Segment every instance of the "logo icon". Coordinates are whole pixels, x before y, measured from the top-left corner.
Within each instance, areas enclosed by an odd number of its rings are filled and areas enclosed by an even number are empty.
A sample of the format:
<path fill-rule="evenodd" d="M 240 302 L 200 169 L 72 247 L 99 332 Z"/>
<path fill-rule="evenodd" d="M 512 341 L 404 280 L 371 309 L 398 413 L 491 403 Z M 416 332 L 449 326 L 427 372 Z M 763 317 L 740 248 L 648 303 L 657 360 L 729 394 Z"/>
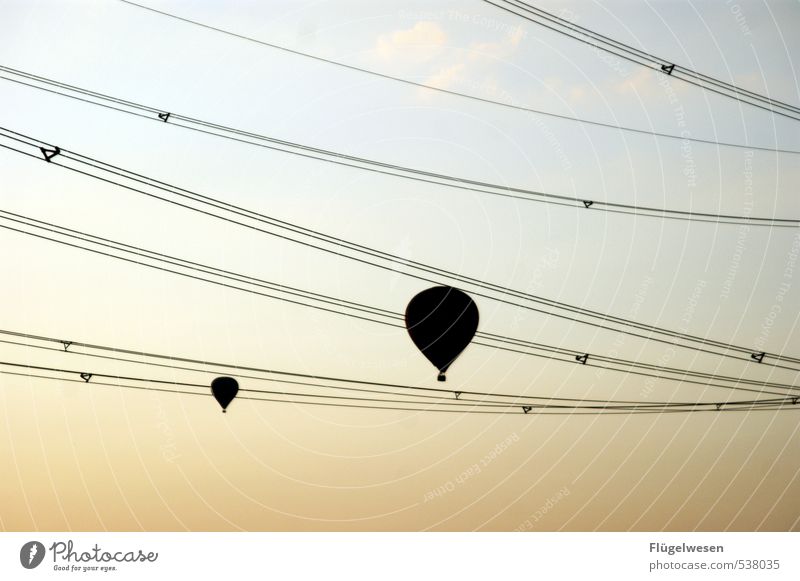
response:
<path fill-rule="evenodd" d="M 33 569 L 40 565 L 45 556 L 45 548 L 43 544 L 37 541 L 32 541 L 24 544 L 20 551 L 20 561 L 23 567 L 27 569 Z"/>

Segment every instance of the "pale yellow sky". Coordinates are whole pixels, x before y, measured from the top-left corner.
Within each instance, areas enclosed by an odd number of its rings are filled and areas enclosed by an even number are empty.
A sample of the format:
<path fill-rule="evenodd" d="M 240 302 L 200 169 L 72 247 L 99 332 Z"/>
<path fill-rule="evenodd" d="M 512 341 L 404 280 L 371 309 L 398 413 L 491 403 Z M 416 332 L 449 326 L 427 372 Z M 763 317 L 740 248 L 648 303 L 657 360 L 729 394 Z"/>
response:
<path fill-rule="evenodd" d="M 6 468 L 0 494 L 0 529 L 17 530 L 797 530 L 800 525 L 800 440 L 795 411 L 586 417 L 492 416 L 342 409 L 235 401 L 225 415 L 211 399 L 0 375 L 0 460 Z M 348 169 L 237 144 L 62 99 L 0 80 L 0 126 L 294 223 L 504 286 L 654 325 L 798 357 L 797 230 L 697 224 L 588 212 L 492 197 Z M 693 144 L 689 156 L 676 142 L 556 121 L 363 76 L 147 13 L 116 1 L 32 3 L 0 0 L 0 64 L 211 121 L 347 153 L 470 178 L 595 199 L 724 213 L 798 217 L 798 156 Z M 628 126 L 726 141 L 800 149 L 796 124 L 634 68 L 611 65 L 591 50 L 480 2 L 352 2 L 153 2 L 153 6 L 285 46 L 459 91 Z M 2 328 L 103 345 L 306 373 L 436 387 L 435 371 L 400 329 L 390 329 L 144 269 L 1 230 Z M 343 260 L 181 210 L 4 150 L 0 152 L 2 209 L 223 268 L 400 312 L 425 283 Z M 716 76 L 796 104 L 799 8 L 790 2 L 741 3 L 747 29 L 724 4 L 546 2 L 541 7 Z M 710 401 L 728 392 L 611 372 L 470 346 L 449 371 L 447 387 L 533 395 L 622 399 Z M 796 372 L 738 364 L 477 299 L 483 331 L 663 365 L 796 384 Z M 211 377 L 0 344 L 0 360 L 203 383 Z"/>

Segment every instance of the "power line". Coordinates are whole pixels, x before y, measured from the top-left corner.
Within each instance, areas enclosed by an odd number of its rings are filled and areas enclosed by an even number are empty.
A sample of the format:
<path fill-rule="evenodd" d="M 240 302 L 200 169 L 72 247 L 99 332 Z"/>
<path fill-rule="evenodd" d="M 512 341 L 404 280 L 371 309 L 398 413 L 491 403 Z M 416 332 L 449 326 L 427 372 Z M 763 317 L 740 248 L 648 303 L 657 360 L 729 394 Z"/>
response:
<path fill-rule="evenodd" d="M 309 293 L 303 290 L 240 274 L 113 241 L 6 211 L 0 209 L 0 219 L 85 243 L 96 245 L 106 250 L 99 250 L 34 233 L 0 223 L 0 228 L 20 233 L 108 257 L 205 282 L 316 309 L 398 328 L 405 327 L 398 322 L 404 318 L 398 313 L 317 293 Z M 619 358 L 592 355 L 592 362 L 583 359 L 583 365 L 636 375 L 720 388 L 780 395 L 785 393 L 764 390 L 765 387 L 789 390 L 798 390 L 800 386 L 748 379 L 655 365 Z M 476 336 L 484 341 L 474 341 L 476 345 L 575 364 L 577 351 L 478 331 Z M 252 284 L 290 294 L 290 299 L 280 296 L 210 279 L 205 276 L 215 276 L 238 283 Z M 130 259 L 110 253 L 106 249 L 135 256 Z M 169 264 L 169 269 L 143 260 Z M 338 310 L 342 308 L 355 309 L 358 314 Z M 520 350 L 524 348 L 540 351 L 545 354 Z M 713 381 L 733 382 L 734 386 L 718 383 Z M 312 301 L 323 302 L 326 306 L 321 307 Z M 559 359 L 555 355 L 566 355 L 567 359 Z M 300 301 L 298 297 L 312 302 Z M 327 305 L 333 305 L 340 308 L 331 308 Z"/>
<path fill-rule="evenodd" d="M 737 101 L 800 122 L 800 107 L 782 102 L 701 73 L 659 57 L 603 35 L 520 0 L 500 0 L 502 5 L 490 0 L 483 1 L 537 25 L 616 56 L 625 60 L 669 75 L 694 86 Z"/>
<path fill-rule="evenodd" d="M 412 404 L 457 406 L 462 407 L 486 407 L 493 408 L 498 407 L 507 408 L 520 406 L 507 402 L 483 402 L 474 405 L 463 402 L 468 400 L 457 400 L 440 398 L 435 402 L 426 401 L 381 399 L 377 398 L 366 398 L 336 395 L 301 393 L 240 387 L 238 391 L 247 393 L 327 399 Z M 113 379 L 120 381 L 126 381 L 141 382 L 150 384 L 197 388 L 208 388 L 206 384 L 201 384 L 159 379 L 127 376 L 115 374 L 105 374 L 92 371 L 91 372 L 31 365 L 32 364 L 0 361 L 0 366 L 23 368 L 31 370 L 61 373 L 78 376 L 86 383 L 94 383 L 94 378 Z M 530 404 L 536 407 L 556 407 L 560 409 L 568 406 L 544 404 Z M 793 401 L 785 398 L 780 400 L 763 400 L 764 403 L 774 404 L 780 401 Z M 758 401 L 752 400 L 744 403 L 751 404 L 755 403 L 761 405 Z M 421 397 L 416 394 L 412 396 L 404 395 L 404 397 Z M 627 409 L 626 405 L 618 409 Z M 386 392 L 381 395 L 391 395 Z M 732 402 L 737 404 L 742 402 Z"/>
<path fill-rule="evenodd" d="M 61 96 L 161 123 L 167 121 L 174 126 L 249 145 L 342 166 L 476 193 L 594 211 L 631 216 L 715 224 L 760 226 L 765 227 L 798 227 L 800 219 L 792 219 L 708 213 L 603 201 L 587 196 L 577 197 L 497 184 L 387 163 L 288 141 L 181 115 L 77 87 L 0 65 L 0 71 L 61 90 L 54 90 L 7 76 L 0 75 L 1 79 Z"/>
<path fill-rule="evenodd" d="M 527 412 L 523 411 L 525 415 L 588 416 L 661 414 L 713 412 L 772 411 L 800 409 L 793 404 L 787 404 L 777 405 L 757 405 L 750 407 L 728 407 L 695 409 L 638 410 L 626 411 L 575 411 L 571 412 L 531 410 Z M 434 409 L 342 404 L 321 402 L 242 396 L 235 399 L 240 400 L 315 406 L 358 409 L 401 411 L 416 411 L 446 413 L 502 415 L 519 415 L 519 412 L 482 411 L 472 410 Z M 182 390 L 135 386 L 118 383 L 109 383 L 97 382 L 93 385 L 167 393 L 208 397 L 208 394 Z M 63 382 L 85 384 L 83 380 L 73 380 L 27 373 L 0 371 L 0 375 L 5 375 L 58 381 Z"/>
<path fill-rule="evenodd" d="M 528 10 L 543 15 L 552 20 L 560 22 L 564 26 L 578 30 L 596 40 L 601 39 L 616 47 L 621 48 L 629 53 L 652 59 L 653 64 L 665 65 L 676 64 L 666 60 L 596 32 L 553 14 L 519 0 L 515 0 L 517 4 L 524 4 Z M 692 70 L 681 65 L 675 65 L 676 69 L 719 84 L 719 86 L 725 86 L 733 90 L 748 94 L 761 99 L 765 102 L 783 106 L 791 111 L 800 112 L 800 107 L 769 97 L 764 96 L 758 93 Z M 675 70 L 670 73 L 674 74 Z"/>
<path fill-rule="evenodd" d="M 779 153 L 798 154 L 800 151 L 716 141 L 645 130 L 544 111 L 447 89 L 441 88 L 399 77 L 329 59 L 260 40 L 163 11 L 159 10 L 127 0 L 118 0 L 128 5 L 190 24 L 243 40 L 278 50 L 373 76 L 379 78 L 397 82 L 475 101 L 500 106 L 506 108 L 588 125 L 606 128 L 655 137 L 728 147 L 763 150 Z"/>
<path fill-rule="evenodd" d="M 572 398 L 506 394 L 442 389 L 404 385 L 386 384 L 370 381 L 336 378 L 326 378 L 330 381 L 362 385 L 386 385 L 411 391 L 434 392 L 446 395 L 428 395 L 424 393 L 412 393 L 413 397 L 443 401 L 455 399 L 462 402 L 500 403 L 508 406 L 509 401 L 488 400 L 484 398 L 493 397 L 512 399 L 525 404 L 527 400 L 555 402 L 553 401 L 592 403 L 636 404 L 640 402 L 621 400 L 598 400 L 587 398 Z M 65 350 L 9 340 L 0 340 L 0 343 L 20 347 L 42 350 L 64 354 L 81 356 L 104 360 L 136 364 L 173 370 L 188 371 L 198 373 L 211 373 L 218 376 L 230 374 L 219 369 L 204 369 L 171 364 L 148 362 L 122 357 Z M 236 373 L 236 378 L 328 389 L 335 390 L 390 395 L 409 396 L 408 391 L 402 392 L 341 386 L 328 383 L 313 383 L 309 381 L 301 381 Z M 304 378 L 317 377 L 307 374 L 278 371 L 262 370 L 261 373 Z M 660 405 L 676 405 L 672 402 L 649 402 Z M 477 395 L 485 399 L 470 398 L 463 395 Z M 237 368 L 237 366 L 225 365 L 229 368 Z M 211 365 L 206 363 L 197 361 L 202 365 Z M 115 352 L 119 349 L 110 349 Z M 166 357 L 171 360 L 176 358 Z"/>
<path fill-rule="evenodd" d="M 648 403 L 661 406 L 678 405 L 674 402 L 655 401 L 605 400 L 586 398 L 572 398 L 476 391 L 463 388 L 454 389 L 436 388 L 328 376 L 269 369 L 193 359 L 174 355 L 167 355 L 85 343 L 5 330 L 0 330 L 0 334 L 15 337 L 61 345 L 64 349 L 0 339 L 0 343 L 52 352 L 70 356 L 74 355 L 109 361 L 121 362 L 175 370 L 226 375 L 235 369 L 237 378 L 339 390 L 358 391 L 388 395 L 406 395 L 409 391 L 422 393 L 413 393 L 414 397 L 443 399 L 443 395 L 447 395 L 450 400 L 487 402 L 486 398 L 501 398 L 512 399 L 516 402 L 527 400 L 550 402 L 569 402 L 615 404 L 639 404 Z M 381 390 L 369 390 L 361 388 L 352 388 L 335 385 L 330 382 L 385 388 Z M 158 361 L 167 361 L 170 363 L 158 363 L 121 357 L 117 354 L 135 355 Z M 786 397 L 800 397 L 789 394 L 772 392 L 757 392 L 761 394 L 776 395 Z M 279 379 L 253 375 L 254 372 L 266 375 L 278 375 Z M 91 351 L 111 352 L 118 355 L 105 355 Z M 386 389 L 403 389 L 405 393 L 393 391 L 387 393 Z M 175 362 L 199 366 L 190 368 Z M 306 380 L 323 381 L 327 383 L 312 383 Z M 490 403 L 508 403 L 492 399 Z M 469 396 L 484 398 L 479 400 L 469 399 Z M 74 350 L 78 348 L 86 349 L 90 352 Z M 426 393 L 435 393 L 440 395 L 431 396 Z M 306 381 L 295 381 L 300 378 Z M 209 367 L 213 369 L 205 369 L 201 367 Z M 284 379 L 291 376 L 292 380 Z"/>
<path fill-rule="evenodd" d="M 6 220 L 41 230 L 136 256 L 135 260 L 57 240 L 0 224 L 0 228 L 6 229 L 109 257 L 183 276 L 182 272 L 149 264 L 139 260 L 146 258 L 203 274 L 210 274 L 238 282 L 243 282 L 261 287 L 282 286 L 256 278 L 220 270 L 206 265 L 194 266 L 199 264 L 137 247 L 133 247 L 83 233 L 48 223 L 0 210 L 0 219 Z M 405 327 L 399 323 L 403 315 L 361 303 L 356 303 L 317 293 L 307 297 L 306 291 L 292 287 L 290 295 L 334 305 L 338 301 L 344 303 L 341 307 L 351 308 L 371 316 L 355 315 L 339 310 L 299 301 L 223 283 L 222 286 L 296 304 L 398 328 Z M 616 358 L 593 355 L 591 366 L 618 371 L 624 371 L 609 366 L 597 365 L 596 361 L 681 375 L 679 379 L 659 375 L 641 374 L 650 377 L 656 377 L 673 380 L 688 381 L 687 377 L 726 380 L 746 384 L 787 389 L 800 389 L 790 385 L 724 376 L 654 365 Z M 566 355 L 568 362 L 573 363 L 578 351 L 523 340 L 490 333 L 478 332 L 476 337 L 499 343 L 500 345 L 475 341 L 478 345 L 555 360 L 552 354 Z M 545 355 L 512 349 L 506 345 L 537 350 L 550 354 Z M 192 275 L 185 275 L 193 279 L 218 284 L 213 280 Z M 704 382 L 693 382 L 702 385 L 730 388 L 734 387 Z M 389 318 L 388 322 L 379 317 Z"/>
<path fill-rule="evenodd" d="M 748 348 L 642 323 L 522 292 L 381 251 L 271 217 L 207 196 L 162 182 L 43 142 L 26 135 L 0 128 L 9 135 L 0 136 L 38 149 L 48 163 L 146 196 L 176 206 L 300 245 L 433 284 L 442 284 L 441 278 L 427 276 L 445 277 L 466 285 L 529 301 L 543 306 L 649 333 L 643 334 L 557 313 L 471 289 L 472 294 L 506 304 L 557 318 L 656 342 L 738 360 L 756 361 L 760 364 L 796 371 L 797 368 L 781 365 L 770 360 L 800 363 L 800 358 L 770 353 L 765 364 L 766 352 L 756 352 Z M 299 239 L 165 197 L 82 169 L 59 163 L 57 159 L 67 159 L 118 178 L 122 178 L 196 203 L 277 228 L 303 238 Z M 402 265 L 425 275 L 398 270 L 392 266 L 373 262 L 375 258 Z M 3 148 L 37 159 L 42 157 L 0 143 Z M 682 345 L 679 340 L 697 344 L 701 347 Z M 333 248 L 322 246 L 316 242 L 332 244 Z M 344 250 L 355 252 L 361 256 L 348 255 Z M 652 336 L 660 335 L 671 340 Z"/>
<path fill-rule="evenodd" d="M 238 398 L 246 400 L 284 403 L 307 404 L 314 402 L 323 405 L 318 400 L 357 402 L 368 402 L 367 406 L 352 404 L 329 404 L 338 407 L 364 407 L 368 409 L 388 409 L 402 411 L 429 411 L 458 413 L 517 413 L 521 410 L 526 415 L 532 412 L 543 413 L 553 410 L 563 412 L 570 409 L 572 413 L 600 412 L 604 413 L 621 412 L 666 412 L 717 411 L 739 409 L 781 409 L 788 406 L 797 406 L 798 397 L 706 403 L 677 403 L 660 406 L 647 402 L 635 405 L 594 405 L 586 406 L 555 404 L 529 404 L 525 405 L 506 403 L 502 404 L 466 403 L 452 401 L 434 404 L 451 406 L 449 408 L 415 407 L 396 407 L 396 405 L 416 405 L 431 406 L 430 402 L 424 401 L 394 400 L 374 398 L 364 398 L 240 388 L 239 392 L 255 394 Z M 92 386 L 107 386 L 190 395 L 211 395 L 193 391 L 171 389 L 156 386 L 170 386 L 177 388 L 208 389 L 207 385 L 169 380 L 84 372 L 74 370 L 0 361 L 0 366 L 27 370 L 27 372 L 16 372 L 0 371 L 3 374 L 80 383 Z M 33 374 L 30 370 L 78 376 L 82 379 L 69 379 Z M 301 400 L 292 400 L 258 397 L 263 395 L 305 398 Z M 134 382 L 150 384 L 146 386 L 136 386 L 121 382 Z M 397 404 L 390 406 L 374 406 L 378 403 Z M 493 411 L 476 411 L 482 408 L 493 408 Z M 97 381 L 97 378 L 117 381 L 113 383 L 107 381 Z M 504 412 L 497 411 L 496 408 L 507 408 Z"/>

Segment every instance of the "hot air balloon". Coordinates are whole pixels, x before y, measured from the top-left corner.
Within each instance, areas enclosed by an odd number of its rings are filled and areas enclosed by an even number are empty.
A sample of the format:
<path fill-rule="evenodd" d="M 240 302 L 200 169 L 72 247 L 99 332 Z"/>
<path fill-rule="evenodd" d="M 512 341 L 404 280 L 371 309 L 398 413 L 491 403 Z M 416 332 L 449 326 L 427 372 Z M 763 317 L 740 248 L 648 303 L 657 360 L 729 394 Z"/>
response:
<path fill-rule="evenodd" d="M 239 390 L 238 383 L 234 378 L 228 377 L 216 377 L 211 384 L 211 389 L 212 393 L 222 408 L 224 414 L 225 413 L 228 406 L 236 396 Z"/>
<path fill-rule="evenodd" d="M 412 340 L 429 361 L 440 370 L 437 380 L 446 381 L 445 374 L 449 367 L 471 341 L 477 329 L 479 318 L 477 306 L 469 296 L 460 290 L 447 286 L 436 286 L 419 293 L 409 302 L 405 315 L 406 328 Z"/>

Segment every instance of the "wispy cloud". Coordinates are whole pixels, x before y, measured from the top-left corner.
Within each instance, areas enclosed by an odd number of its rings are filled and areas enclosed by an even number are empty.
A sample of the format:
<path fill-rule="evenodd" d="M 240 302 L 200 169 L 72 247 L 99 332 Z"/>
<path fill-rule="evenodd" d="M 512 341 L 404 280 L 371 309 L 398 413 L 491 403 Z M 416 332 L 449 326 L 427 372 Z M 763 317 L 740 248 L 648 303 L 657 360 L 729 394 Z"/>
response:
<path fill-rule="evenodd" d="M 449 66 L 445 67 L 425 80 L 425 84 L 431 85 L 440 88 L 448 88 L 456 84 L 461 78 L 466 68 L 466 64 L 463 61 Z"/>
<path fill-rule="evenodd" d="M 376 40 L 374 54 L 380 59 L 402 67 L 412 67 L 424 74 L 425 69 L 432 72 L 421 81 L 425 84 L 444 89 L 463 88 L 479 95 L 501 90 L 497 78 L 502 72 L 504 62 L 509 61 L 519 49 L 528 32 L 521 25 L 511 28 L 501 35 L 492 34 L 493 39 L 476 39 L 460 50 L 448 45 L 449 40 L 448 33 L 441 24 L 433 20 L 419 20 L 409 27 L 383 33 Z M 576 90 L 569 96 L 576 101 L 584 100 L 586 90 Z M 420 88 L 419 94 L 421 98 L 432 98 L 431 92 Z"/>
<path fill-rule="evenodd" d="M 400 59 L 418 62 L 425 62 L 437 57 L 447 40 L 447 35 L 436 22 L 429 21 L 418 21 L 412 28 L 399 30 L 382 35 L 378 38 L 376 45 L 376 52 L 380 59 L 393 60 Z"/>

